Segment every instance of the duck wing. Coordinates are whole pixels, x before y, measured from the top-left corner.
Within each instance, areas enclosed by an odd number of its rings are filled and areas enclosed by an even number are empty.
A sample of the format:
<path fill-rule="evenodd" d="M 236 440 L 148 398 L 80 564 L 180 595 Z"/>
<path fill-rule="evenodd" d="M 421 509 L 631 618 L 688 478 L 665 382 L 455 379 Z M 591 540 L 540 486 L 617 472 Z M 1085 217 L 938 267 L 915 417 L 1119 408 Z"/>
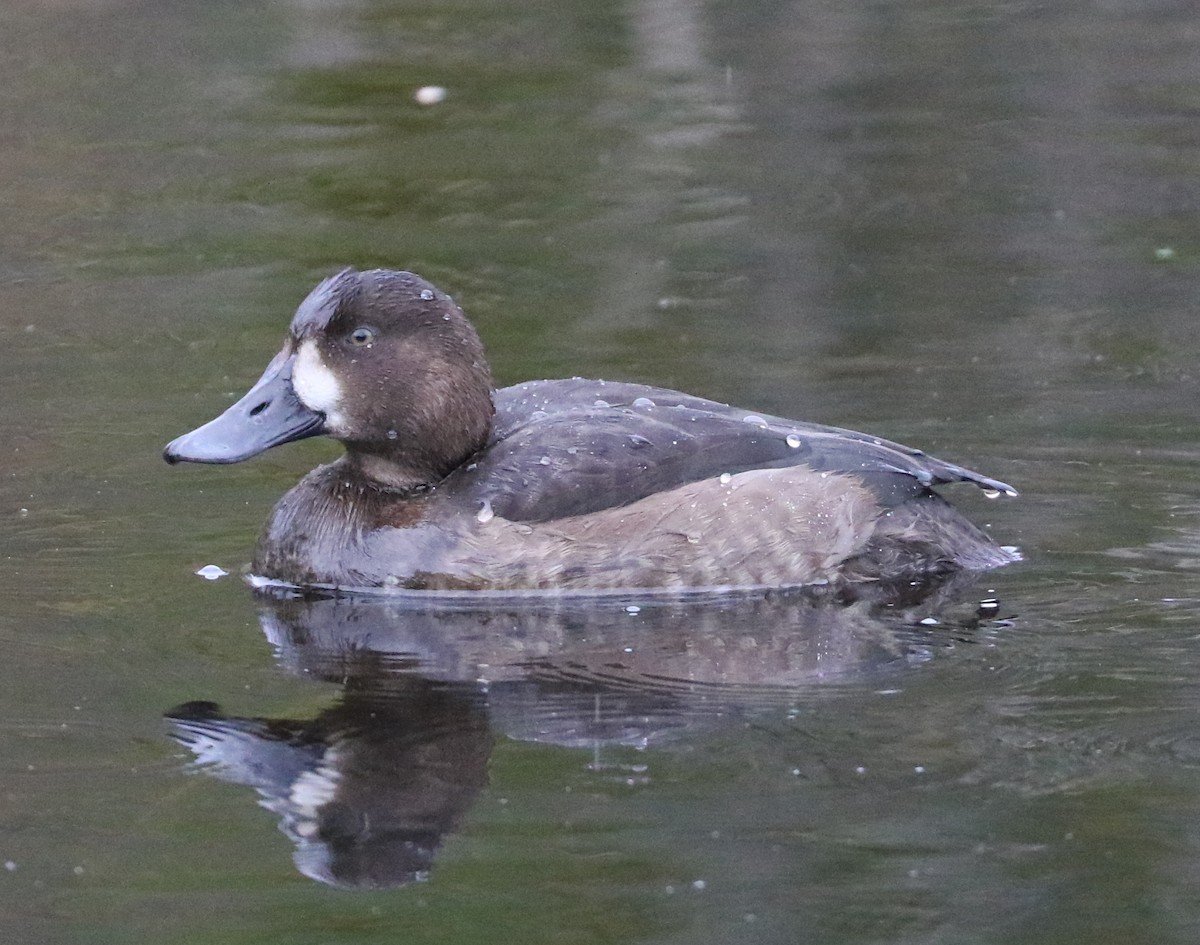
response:
<path fill-rule="evenodd" d="M 896 443 L 853 431 L 758 414 L 678 392 L 632 384 L 574 379 L 530 382 L 496 391 L 496 418 L 489 446 L 476 459 L 454 473 L 443 486 L 511 521 L 538 522 L 614 508 L 692 482 L 755 469 L 803 465 L 818 471 L 853 475 L 874 491 L 884 506 L 898 505 L 938 484 L 969 481 L 986 490 L 1016 495 L 1012 486 Z"/>

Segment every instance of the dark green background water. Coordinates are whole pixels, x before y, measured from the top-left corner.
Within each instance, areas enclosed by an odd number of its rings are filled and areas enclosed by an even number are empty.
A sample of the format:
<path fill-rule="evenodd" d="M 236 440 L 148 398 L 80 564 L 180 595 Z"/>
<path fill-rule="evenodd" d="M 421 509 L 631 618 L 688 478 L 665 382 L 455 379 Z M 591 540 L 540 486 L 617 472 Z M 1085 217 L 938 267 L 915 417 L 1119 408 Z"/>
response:
<path fill-rule="evenodd" d="M 1200 273 L 1200 21 L 1192 2 L 825 2 L 818 0 L 567 2 L 158 2 L 15 0 L 0 7 L 0 857 L 0 938 L 9 942 L 988 942 L 1195 942 L 1200 928 L 1200 503 L 1196 304 Z M 342 265 L 410 267 L 452 292 L 480 327 L 500 382 L 574 374 L 654 382 L 769 412 L 860 428 L 926 448 L 1018 485 L 1021 499 L 992 503 L 965 490 L 956 500 L 1028 561 L 987 578 L 974 596 L 999 598 L 998 619 L 917 624 L 866 648 L 796 639 L 804 620 L 746 610 L 627 614 L 619 601 L 564 616 L 459 615 L 429 632 L 453 651 L 427 674 L 465 683 L 445 691 L 490 779 L 464 802 L 425 882 L 388 891 L 349 891 L 312 881 L 292 864 L 295 846 L 249 786 L 192 773 L 161 716 L 184 700 L 212 700 L 233 717 L 325 719 L 361 698 L 326 662 L 265 636 L 251 592 L 234 576 L 209 584 L 192 573 L 210 562 L 238 573 L 271 502 L 335 447 L 305 442 L 238 467 L 169 469 L 158 458 L 163 442 L 213 415 L 256 378 L 310 285 Z M 429 708 L 407 668 L 390 662 L 361 685 L 410 721 Z M 601 684 L 615 653 L 646 654 L 646 672 L 775 687 Z M 508 646 L 549 660 L 541 684 L 522 671 L 476 670 Z M 421 109 L 411 95 L 426 83 L 448 87 L 444 104 Z M 512 685 L 471 685 L 477 671 Z"/>

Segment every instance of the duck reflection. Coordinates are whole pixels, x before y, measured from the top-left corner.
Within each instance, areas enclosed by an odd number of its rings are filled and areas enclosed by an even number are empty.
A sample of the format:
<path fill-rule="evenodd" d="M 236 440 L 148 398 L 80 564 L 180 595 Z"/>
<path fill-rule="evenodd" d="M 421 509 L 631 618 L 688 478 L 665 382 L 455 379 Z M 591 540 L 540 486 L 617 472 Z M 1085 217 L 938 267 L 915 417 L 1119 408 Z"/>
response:
<path fill-rule="evenodd" d="M 255 788 L 295 845 L 295 863 L 303 874 L 330 885 L 378 889 L 426 879 L 443 838 L 457 827 L 487 781 L 487 766 L 495 736 L 599 751 L 606 746 L 648 747 L 765 712 L 778 711 L 827 682 L 886 672 L 930 658 L 935 649 L 994 624 L 995 602 L 969 603 L 953 585 L 907 587 L 901 599 L 890 593 L 875 600 L 818 592 L 660 600 L 613 597 L 556 600 L 404 597 L 263 597 L 259 620 L 282 665 L 294 673 L 341 684 L 338 702 L 309 721 L 225 716 L 213 702 L 191 702 L 168 712 L 172 736 L 194 753 L 196 765 L 216 777 Z M 926 625 L 939 614 L 936 632 Z"/>

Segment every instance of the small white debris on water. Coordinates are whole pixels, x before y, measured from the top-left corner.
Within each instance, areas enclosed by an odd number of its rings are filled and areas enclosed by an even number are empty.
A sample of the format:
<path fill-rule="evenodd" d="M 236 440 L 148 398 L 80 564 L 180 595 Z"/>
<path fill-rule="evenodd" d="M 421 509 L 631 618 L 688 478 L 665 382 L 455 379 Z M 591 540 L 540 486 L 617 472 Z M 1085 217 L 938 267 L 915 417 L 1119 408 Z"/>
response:
<path fill-rule="evenodd" d="M 205 579 L 210 581 L 214 581 L 227 575 L 227 571 L 215 565 L 207 565 L 196 571 L 195 573 Z"/>
<path fill-rule="evenodd" d="M 693 888 L 698 891 L 703 891 L 706 887 L 706 881 L 702 879 L 696 879 L 692 884 Z"/>
<path fill-rule="evenodd" d="M 864 775 L 867 769 L 863 766 L 856 766 L 855 773 L 859 775 Z"/>
<path fill-rule="evenodd" d="M 7 860 L 4 864 L 5 869 L 10 872 L 16 871 L 17 867 L 16 862 L 11 860 Z"/>
<path fill-rule="evenodd" d="M 445 87 L 432 85 L 419 88 L 414 94 L 414 101 L 418 104 L 426 107 L 439 104 L 445 100 L 447 95 L 447 91 Z"/>
<path fill-rule="evenodd" d="M 795 434 L 788 434 L 785 440 L 788 447 L 795 449 L 799 448 L 802 442 L 800 437 Z"/>
<path fill-rule="evenodd" d="M 1174 248 L 1170 247 L 1160 247 L 1155 249 L 1154 254 L 1154 258 L 1159 261 L 1167 261 L 1176 258 L 1176 252 Z"/>
<path fill-rule="evenodd" d="M 494 512 L 490 500 L 485 499 L 481 501 L 481 507 L 476 516 L 478 522 L 482 523 L 486 523 L 492 520 L 494 516 Z"/>
<path fill-rule="evenodd" d="M 420 297 L 422 300 L 429 301 L 434 299 L 435 295 L 433 291 L 429 289 L 422 289 L 420 293 Z"/>
<path fill-rule="evenodd" d="M 916 765 L 918 766 L 914 766 L 914 773 L 921 774 L 925 773 L 925 767 L 921 765 Z"/>

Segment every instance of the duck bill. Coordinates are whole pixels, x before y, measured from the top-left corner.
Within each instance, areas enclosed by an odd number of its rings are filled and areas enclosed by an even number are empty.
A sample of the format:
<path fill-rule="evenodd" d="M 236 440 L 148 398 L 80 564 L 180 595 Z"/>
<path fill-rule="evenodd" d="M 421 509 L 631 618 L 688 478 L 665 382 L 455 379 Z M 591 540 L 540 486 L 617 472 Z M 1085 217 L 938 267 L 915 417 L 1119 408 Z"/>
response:
<path fill-rule="evenodd" d="M 274 358 L 260 379 L 243 397 L 215 419 L 169 443 L 162 454 L 168 463 L 188 462 L 218 464 L 237 463 L 279 445 L 323 433 L 324 416 L 303 404 L 296 395 L 291 378 L 295 357 L 285 349 Z"/>

